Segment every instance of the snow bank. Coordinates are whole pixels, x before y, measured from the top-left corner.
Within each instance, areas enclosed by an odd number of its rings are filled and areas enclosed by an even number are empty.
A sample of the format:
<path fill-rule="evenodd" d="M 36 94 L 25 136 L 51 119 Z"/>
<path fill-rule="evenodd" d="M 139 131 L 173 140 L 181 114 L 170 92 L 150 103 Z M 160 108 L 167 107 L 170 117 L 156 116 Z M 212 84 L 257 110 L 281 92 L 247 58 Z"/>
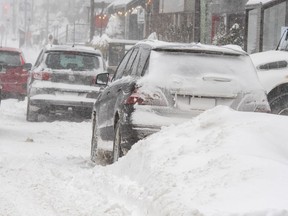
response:
<path fill-rule="evenodd" d="M 288 215 L 288 210 L 288 148 L 287 144 L 288 136 L 284 129 L 288 121 L 287 117 L 277 116 L 268 114 L 244 113 L 233 111 L 225 107 L 216 107 L 215 109 L 208 111 L 191 121 L 181 125 L 165 128 L 160 132 L 136 144 L 130 152 L 116 164 L 108 168 L 122 178 L 124 176 L 142 186 L 146 199 L 145 201 L 150 203 L 147 215 L 153 215 L 154 210 L 159 215 Z"/>
<path fill-rule="evenodd" d="M 288 152 L 286 126 L 288 122 L 288 117 L 268 114 L 236 112 L 224 107 L 216 107 L 181 125 L 168 127 L 133 146 L 132 150 L 115 164 L 107 166 L 93 165 L 89 162 L 91 130 L 91 122 L 83 122 L 79 123 L 62 121 L 30 123 L 25 121 L 26 101 L 4 100 L 0 108 L 0 215 L 17 216 L 21 215 L 38 216 L 49 216 L 53 215 L 66 216 L 204 216 L 288 216 Z"/>

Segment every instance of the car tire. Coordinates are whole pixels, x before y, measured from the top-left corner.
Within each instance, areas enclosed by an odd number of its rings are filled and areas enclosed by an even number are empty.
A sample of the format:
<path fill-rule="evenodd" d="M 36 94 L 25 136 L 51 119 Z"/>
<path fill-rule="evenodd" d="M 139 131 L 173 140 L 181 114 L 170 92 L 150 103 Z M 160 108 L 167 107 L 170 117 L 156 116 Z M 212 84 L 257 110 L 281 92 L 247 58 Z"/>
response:
<path fill-rule="evenodd" d="M 90 158 L 92 162 L 96 162 L 97 156 L 97 152 L 100 133 L 99 135 L 98 125 L 97 123 L 96 112 L 93 116 L 92 125 L 92 134 L 91 145 L 91 149 Z"/>
<path fill-rule="evenodd" d="M 270 103 L 271 113 L 281 115 L 288 115 L 288 93 L 284 93 L 271 99 L 269 103 Z"/>
<path fill-rule="evenodd" d="M 121 125 L 119 120 L 118 120 L 115 126 L 114 136 L 113 147 L 113 163 L 117 162 L 119 158 L 123 156 L 123 153 L 121 147 L 122 140 L 121 131 Z"/>
<path fill-rule="evenodd" d="M 38 113 L 37 113 L 33 111 L 31 111 L 30 107 L 30 103 L 29 98 L 27 104 L 26 120 L 30 122 L 37 122 L 38 120 Z"/>

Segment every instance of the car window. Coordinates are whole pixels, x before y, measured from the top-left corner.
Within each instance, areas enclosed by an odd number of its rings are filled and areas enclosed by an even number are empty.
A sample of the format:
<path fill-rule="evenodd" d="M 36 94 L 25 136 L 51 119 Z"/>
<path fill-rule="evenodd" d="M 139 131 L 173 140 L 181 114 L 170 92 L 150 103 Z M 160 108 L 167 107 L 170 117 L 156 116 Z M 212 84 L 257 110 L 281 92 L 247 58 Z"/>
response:
<path fill-rule="evenodd" d="M 84 71 L 97 69 L 101 66 L 100 65 L 99 57 L 95 55 L 77 52 L 50 52 L 47 57 L 46 62 L 47 67 L 53 69 L 70 69 L 80 71 Z"/>
<path fill-rule="evenodd" d="M 123 75 L 124 76 L 132 75 L 131 74 L 132 70 L 132 66 L 133 62 L 134 62 L 139 50 L 138 48 L 135 48 L 132 53 L 130 58 L 129 59 L 129 60 L 124 70 Z"/>
<path fill-rule="evenodd" d="M 21 62 L 20 53 L 16 52 L 2 51 L 0 53 L 0 64 L 4 64 L 10 66 L 20 66 L 21 64 Z"/>
<path fill-rule="evenodd" d="M 41 63 L 43 61 L 44 51 L 45 50 L 41 50 L 41 51 L 38 57 L 37 58 L 36 63 L 35 61 L 34 67 L 38 67 Z"/>
<path fill-rule="evenodd" d="M 116 71 L 115 78 L 116 79 L 120 79 L 122 76 L 126 66 L 131 55 L 133 50 L 129 50 L 124 57 L 118 67 Z"/>
<path fill-rule="evenodd" d="M 145 48 L 141 48 L 138 56 L 134 63 L 132 71 L 133 71 L 133 75 L 139 76 L 143 75 L 143 70 L 147 61 L 148 58 L 150 54 L 150 50 Z"/>

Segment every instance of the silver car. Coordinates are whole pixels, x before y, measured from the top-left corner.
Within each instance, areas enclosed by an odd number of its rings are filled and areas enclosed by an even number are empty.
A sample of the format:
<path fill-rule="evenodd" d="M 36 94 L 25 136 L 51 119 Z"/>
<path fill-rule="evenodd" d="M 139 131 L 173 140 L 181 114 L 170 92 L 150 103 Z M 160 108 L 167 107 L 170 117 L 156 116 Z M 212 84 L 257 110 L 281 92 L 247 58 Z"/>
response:
<path fill-rule="evenodd" d="M 49 114 L 63 115 L 71 112 L 86 117 L 92 116 L 91 115 L 92 108 L 100 88 L 94 85 L 96 75 L 105 71 L 105 65 L 100 51 L 95 50 L 89 47 L 69 46 L 48 46 L 42 50 L 35 64 L 30 73 L 28 85 L 27 121 L 37 121 L 40 114 L 41 115 L 51 115 Z"/>

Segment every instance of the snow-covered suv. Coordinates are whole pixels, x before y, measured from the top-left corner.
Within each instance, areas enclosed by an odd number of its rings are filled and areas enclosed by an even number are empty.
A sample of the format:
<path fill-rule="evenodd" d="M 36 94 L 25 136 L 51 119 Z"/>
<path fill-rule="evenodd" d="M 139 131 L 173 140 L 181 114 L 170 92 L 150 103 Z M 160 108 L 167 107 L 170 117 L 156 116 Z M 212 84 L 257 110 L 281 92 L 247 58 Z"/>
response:
<path fill-rule="evenodd" d="M 270 108 L 263 88 L 260 84 L 254 67 L 248 54 L 242 50 L 225 47 L 220 47 L 197 44 L 186 44 L 168 43 L 157 41 L 140 42 L 127 52 L 118 67 L 112 81 L 99 95 L 94 106 L 93 115 L 93 126 L 91 146 L 91 160 L 96 161 L 98 144 L 99 140 L 114 141 L 113 148 L 113 160 L 117 161 L 118 157 L 124 155 L 134 143 L 148 135 L 160 130 L 162 126 L 181 123 L 194 117 L 206 110 L 219 105 L 225 105 L 240 111 L 248 111 L 269 112 Z M 108 74 L 99 74 L 96 78 L 96 83 L 102 84 L 108 81 Z"/>
<path fill-rule="evenodd" d="M 73 46 L 62 46 L 48 46 L 42 50 L 30 74 L 29 79 L 28 93 L 27 116 L 27 121 L 37 121 L 40 114 L 46 115 L 51 114 L 65 114 L 71 111 L 82 116 L 91 116 L 92 108 L 100 88 L 94 85 L 96 75 L 104 72 L 105 68 L 101 52 L 89 47 Z"/>
<path fill-rule="evenodd" d="M 271 108 L 271 112 L 275 114 L 288 115 L 288 29 L 282 35 L 278 47 L 274 50 L 263 52 L 251 54 L 251 58 L 257 70 L 258 76 L 260 81 L 264 88 L 267 92 L 268 96 L 268 100 Z"/>

